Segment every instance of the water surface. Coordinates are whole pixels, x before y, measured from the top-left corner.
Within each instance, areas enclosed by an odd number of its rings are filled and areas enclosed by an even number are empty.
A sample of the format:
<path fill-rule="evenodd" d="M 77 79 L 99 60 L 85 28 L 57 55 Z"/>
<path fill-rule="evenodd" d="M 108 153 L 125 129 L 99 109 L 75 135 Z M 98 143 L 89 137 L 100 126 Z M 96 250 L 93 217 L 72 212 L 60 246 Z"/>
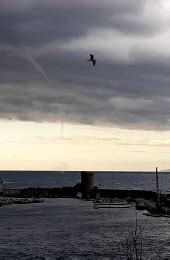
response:
<path fill-rule="evenodd" d="M 120 244 L 119 239 L 125 238 L 129 230 L 135 226 L 136 211 L 133 209 L 102 209 L 94 210 L 91 202 L 84 201 L 76 199 L 46 199 L 45 203 L 22 205 L 13 205 L 0 208 L 0 259 L 14 259 L 19 257 L 21 259 L 33 259 L 37 257 L 47 259 L 58 259 L 60 256 L 63 259 L 115 259 L 119 259 L 121 253 L 119 249 Z M 138 224 L 145 227 L 143 235 L 143 249 L 146 259 L 157 259 L 158 254 L 161 252 L 161 259 L 170 259 L 170 227 L 168 221 L 164 218 L 153 218 L 142 215 L 142 212 L 138 212 Z"/>

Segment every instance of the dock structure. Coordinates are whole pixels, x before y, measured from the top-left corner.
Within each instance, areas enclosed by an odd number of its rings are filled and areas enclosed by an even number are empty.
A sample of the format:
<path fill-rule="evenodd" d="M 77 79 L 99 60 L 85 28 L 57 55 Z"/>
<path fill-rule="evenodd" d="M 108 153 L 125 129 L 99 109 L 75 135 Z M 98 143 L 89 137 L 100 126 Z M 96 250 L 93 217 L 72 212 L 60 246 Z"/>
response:
<path fill-rule="evenodd" d="M 130 208 L 134 207 L 134 204 L 130 203 L 132 204 L 128 204 L 127 202 L 95 202 L 94 200 L 93 204 L 93 208 L 95 209 L 106 208 L 117 208 L 121 209 L 122 207 L 122 209 L 126 208 Z"/>

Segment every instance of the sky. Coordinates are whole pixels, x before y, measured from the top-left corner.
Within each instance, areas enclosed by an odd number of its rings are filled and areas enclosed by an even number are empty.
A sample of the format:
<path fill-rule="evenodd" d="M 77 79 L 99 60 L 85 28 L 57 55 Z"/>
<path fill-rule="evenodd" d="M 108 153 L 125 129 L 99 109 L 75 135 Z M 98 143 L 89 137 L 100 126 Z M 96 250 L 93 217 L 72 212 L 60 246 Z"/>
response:
<path fill-rule="evenodd" d="M 107 0 L 103 1 L 97 0 L 1 0 L 0 5 L 0 139 L 1 148 L 0 168 L 6 170 L 111 170 L 154 171 L 156 166 L 160 169 L 170 168 L 169 154 L 170 150 L 170 7 L 170 0 Z M 90 52 L 98 59 L 95 67 L 88 61 Z"/>

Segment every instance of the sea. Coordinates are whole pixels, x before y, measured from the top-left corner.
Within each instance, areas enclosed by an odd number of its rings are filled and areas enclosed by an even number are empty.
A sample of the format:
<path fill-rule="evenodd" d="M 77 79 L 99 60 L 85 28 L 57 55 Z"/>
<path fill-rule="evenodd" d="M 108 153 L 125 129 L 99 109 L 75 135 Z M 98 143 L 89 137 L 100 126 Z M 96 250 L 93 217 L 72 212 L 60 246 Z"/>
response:
<path fill-rule="evenodd" d="M 43 203 L 23 204 L 13 204 L 0 207 L 0 260 L 54 260 L 58 259 L 67 260 L 95 260 L 128 259 L 125 250 L 129 238 L 138 227 L 139 235 L 138 245 L 139 251 L 138 259 L 170 259 L 170 219 L 163 217 L 154 217 L 146 216 L 143 211 L 138 211 L 134 208 L 117 208 L 93 209 L 93 201 L 87 201 L 79 199 L 67 198 L 47 198 Z M 54 187 L 71 186 L 80 182 L 80 172 L 47 172 L 41 171 L 37 172 L 19 171 L 0 171 L 0 178 L 5 180 L 7 185 L 14 188 L 35 187 Z M 95 185 L 104 188 L 136 189 L 155 190 L 155 172 L 95 172 Z M 166 173 L 160 173 L 159 176 L 160 189 L 165 192 L 169 192 L 170 174 Z"/>
<path fill-rule="evenodd" d="M 0 179 L 5 180 L 9 188 L 17 188 L 38 187 L 42 188 L 45 187 L 49 188 L 60 187 L 73 186 L 81 181 L 81 171 L 68 171 L 64 172 L 58 171 L 0 171 Z M 115 172 L 117 171 L 111 172 L 97 172 L 93 171 L 94 173 L 94 184 L 100 188 L 123 189 L 130 189 L 151 190 L 156 191 L 156 177 L 155 172 Z M 160 172 L 159 175 L 159 185 L 161 191 L 166 193 L 170 192 L 170 173 Z"/>

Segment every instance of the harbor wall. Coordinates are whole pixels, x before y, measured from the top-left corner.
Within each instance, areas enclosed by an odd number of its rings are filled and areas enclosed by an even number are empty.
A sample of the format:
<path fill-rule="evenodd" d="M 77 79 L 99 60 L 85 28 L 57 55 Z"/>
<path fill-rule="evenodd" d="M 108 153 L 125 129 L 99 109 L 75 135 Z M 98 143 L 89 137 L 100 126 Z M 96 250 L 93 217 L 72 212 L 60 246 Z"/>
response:
<path fill-rule="evenodd" d="M 59 197 L 59 198 L 63 197 L 67 198 L 69 197 L 76 198 L 78 193 L 79 193 L 83 194 L 84 190 L 82 188 L 81 182 L 73 187 L 53 188 L 37 188 L 15 189 L 6 189 L 3 195 L 3 196 L 10 197 L 18 197 L 27 198 L 31 197 L 42 198 L 55 198 Z M 130 198 L 132 199 L 141 198 L 156 201 L 157 199 L 157 193 L 153 191 L 139 190 L 131 190 L 109 189 L 99 189 L 95 186 L 91 191 L 91 192 L 87 194 L 86 199 L 96 199 L 97 197 L 104 198 L 117 198 L 126 199 Z M 166 196 L 161 194 L 161 201 L 165 201 L 166 200 Z"/>
<path fill-rule="evenodd" d="M 158 195 L 157 193 L 153 191 L 143 190 L 135 190 L 129 189 L 131 190 L 123 189 L 100 189 L 96 186 L 94 186 L 94 173 L 85 171 L 81 171 L 81 183 L 79 183 L 72 187 L 52 188 L 42 188 L 36 187 L 38 188 L 29 187 L 31 188 L 15 189 L 5 188 L 0 192 L 0 196 L 13 197 L 17 197 L 28 198 L 33 197 L 37 198 L 66 197 L 70 197 L 74 198 L 81 197 L 84 199 L 93 199 L 108 198 L 135 199 L 140 198 L 150 200 L 157 201 Z M 162 194 L 160 194 L 160 199 L 162 202 L 169 201 L 170 204 L 170 194 L 166 194 L 166 196 Z M 82 196 L 78 196 L 78 194 L 80 195 Z"/>

